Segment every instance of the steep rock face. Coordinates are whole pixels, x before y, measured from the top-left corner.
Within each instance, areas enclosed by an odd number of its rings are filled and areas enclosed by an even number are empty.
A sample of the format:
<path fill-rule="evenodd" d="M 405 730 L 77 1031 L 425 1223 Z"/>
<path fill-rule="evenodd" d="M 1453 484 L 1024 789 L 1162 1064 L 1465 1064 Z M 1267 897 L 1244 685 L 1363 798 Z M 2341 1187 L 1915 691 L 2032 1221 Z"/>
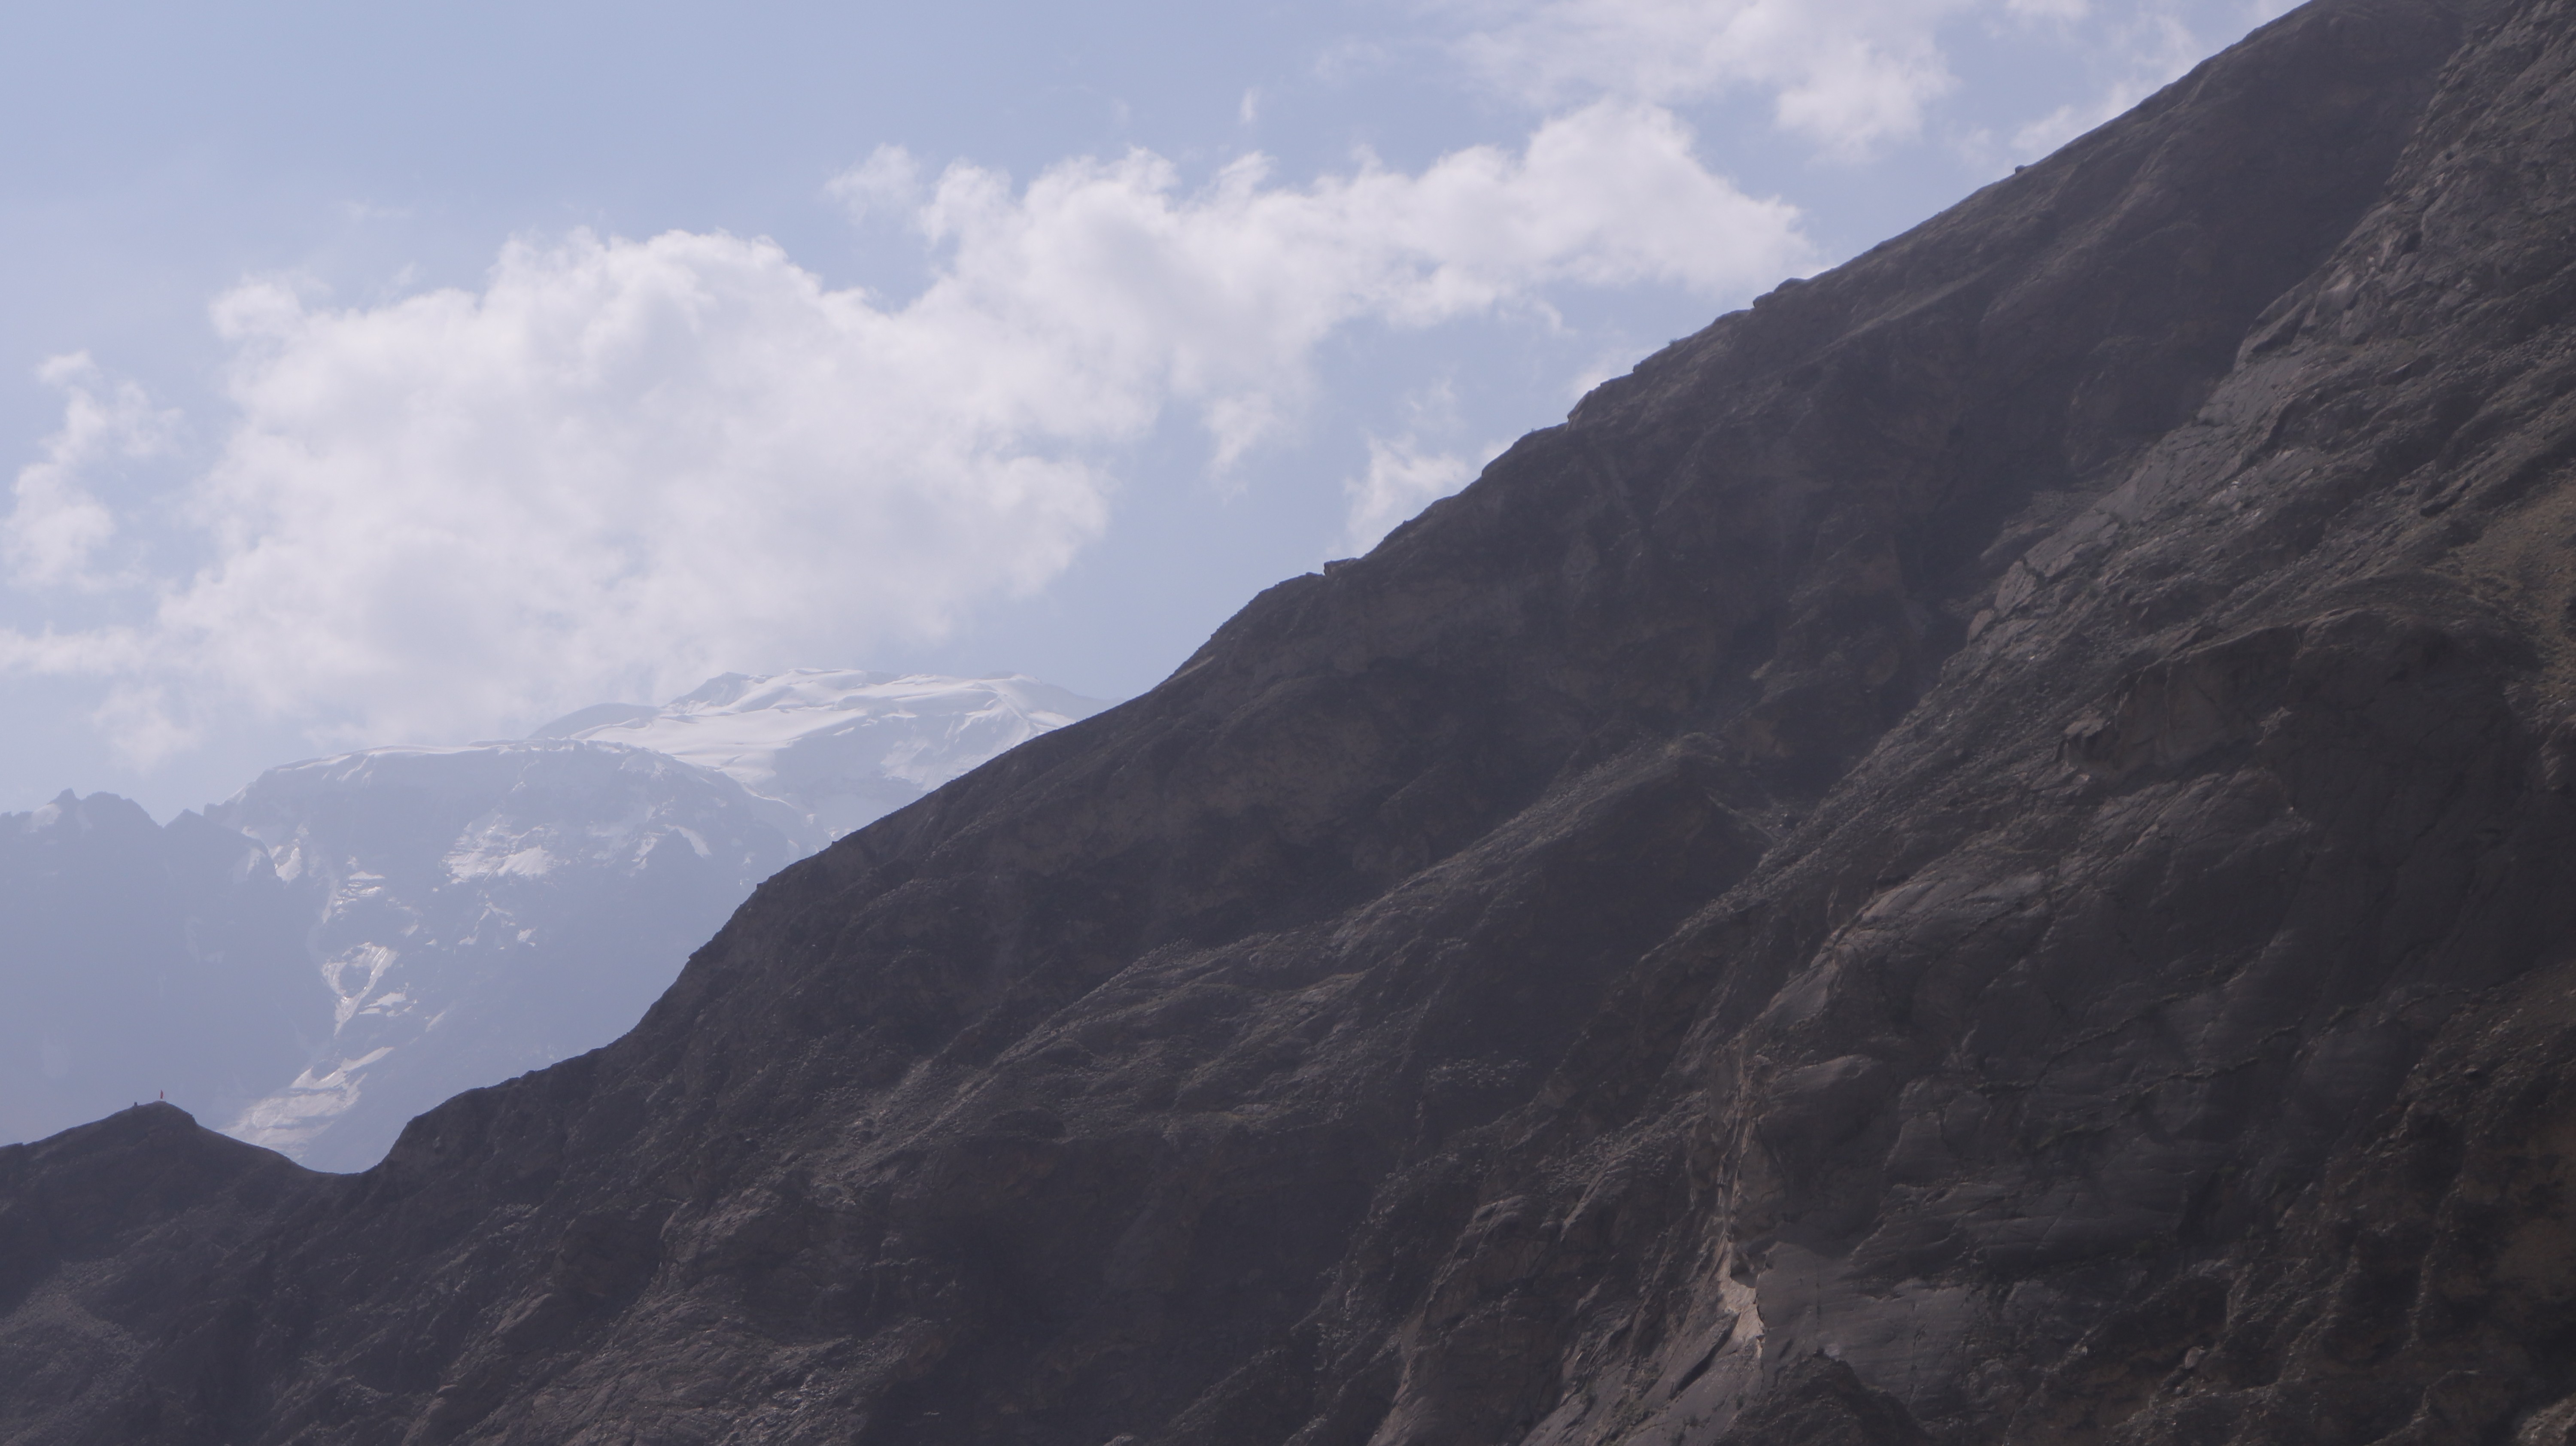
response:
<path fill-rule="evenodd" d="M 154 1205 L 85 1245 L 0 1250 L 2 1422 L 24 1440 L 1240 1443 L 2559 1441 L 2576 1417 L 2576 1224 L 2566 1194 L 2575 583 L 2576 17 L 2562 1 L 2322 0 L 2279 21 L 2126 117 L 1909 235 L 1658 354 L 1361 559 L 1265 593 L 1155 693 L 1024 746 L 766 884 L 625 1040 L 423 1116 L 379 1169 L 342 1180 L 259 1172 L 146 1114 L 0 1155 L 0 1210 L 91 1180 L 155 1181 Z"/>

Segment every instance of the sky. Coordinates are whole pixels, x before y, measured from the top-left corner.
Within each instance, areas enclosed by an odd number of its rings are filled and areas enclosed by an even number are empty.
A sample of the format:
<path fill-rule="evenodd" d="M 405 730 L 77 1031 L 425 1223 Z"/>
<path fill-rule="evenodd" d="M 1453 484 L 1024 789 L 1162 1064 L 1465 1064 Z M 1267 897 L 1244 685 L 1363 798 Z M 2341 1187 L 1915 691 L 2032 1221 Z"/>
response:
<path fill-rule="evenodd" d="M 822 667 L 1032 675 L 1109 700 L 1147 690 L 1260 588 L 1366 547 L 1598 382 L 1777 284 L 1857 254 L 2108 118 L 2288 7 L 2279 0 L 1320 0 L 1304 5 L 656 3 L 130 3 L 0 7 L 0 478 L 0 812 L 73 790 L 123 793 L 161 817 L 231 795 L 265 766 L 360 746 L 512 737 L 593 702 L 665 700 L 720 672 Z"/>

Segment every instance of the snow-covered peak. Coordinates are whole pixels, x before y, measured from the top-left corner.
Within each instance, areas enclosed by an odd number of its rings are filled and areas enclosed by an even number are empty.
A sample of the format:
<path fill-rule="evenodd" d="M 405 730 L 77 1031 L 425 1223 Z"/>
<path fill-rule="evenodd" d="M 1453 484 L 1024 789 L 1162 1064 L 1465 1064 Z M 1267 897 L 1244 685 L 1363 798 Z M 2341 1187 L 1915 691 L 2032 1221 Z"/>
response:
<path fill-rule="evenodd" d="M 295 879 L 307 866 L 306 845 L 313 836 L 331 837 L 333 849 L 393 850 L 429 872 L 416 881 L 423 888 L 495 873 L 542 873 L 534 859 L 576 856 L 601 863 L 631 854 L 638 858 L 670 839 L 694 840 L 721 813 L 729 833 L 764 824 L 797 856 L 818 846 L 800 812 L 657 751 L 578 740 L 549 739 L 447 746 L 393 745 L 271 768 L 232 799 L 209 808 L 208 816 L 266 846 L 284 878 Z"/>
<path fill-rule="evenodd" d="M 31 813 L 0 815 L 0 1142 L 39 1136 L 160 1091 L 235 1135 L 333 1170 L 372 1165 L 408 1117 L 450 1095 L 598 1046 L 629 1027 L 757 883 L 791 861 L 1020 743 L 1104 706 L 1026 677 L 959 678 L 808 670 L 771 676 L 724 675 L 666 705 L 605 704 L 561 718 L 531 739 L 450 746 L 384 746 L 272 768 L 231 799 L 159 827 L 131 801 L 67 793 Z"/>
<path fill-rule="evenodd" d="M 589 740 L 546 739 L 444 747 L 383 747 L 279 767 L 206 813 L 208 822 L 265 851 L 271 874 L 302 908 L 304 961 L 332 1004 L 327 1032 L 224 1126 L 227 1132 L 328 1169 L 371 1165 L 407 1118 L 450 1094 L 593 1048 L 629 1025 L 756 883 L 817 845 L 804 814 L 725 777 L 655 751 Z"/>
<path fill-rule="evenodd" d="M 724 674 L 659 708 L 621 703 L 589 707 L 550 723 L 530 736 L 620 743 L 653 750 L 727 775 L 757 793 L 784 801 L 808 815 L 826 836 L 838 838 L 1039 734 L 1091 715 L 1109 705 L 1019 674 L 971 678 L 805 668 L 768 676 Z"/>

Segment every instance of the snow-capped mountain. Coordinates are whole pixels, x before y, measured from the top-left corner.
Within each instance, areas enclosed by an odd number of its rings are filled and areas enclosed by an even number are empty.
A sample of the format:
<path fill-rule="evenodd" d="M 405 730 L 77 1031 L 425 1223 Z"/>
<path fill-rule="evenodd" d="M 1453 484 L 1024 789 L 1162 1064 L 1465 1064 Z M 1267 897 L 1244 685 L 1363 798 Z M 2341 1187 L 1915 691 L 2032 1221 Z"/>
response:
<path fill-rule="evenodd" d="M 273 768 L 232 799 L 157 827 L 139 807 L 110 795 L 65 796 L 30 814 L 0 816 L 0 1141 L 36 1138 L 162 1091 L 209 1123 L 327 1170 L 371 1166 L 411 1116 L 450 1096 L 601 1045 L 629 1028 L 748 893 L 776 869 L 1027 739 L 1105 706 L 1024 677 L 965 679 L 807 670 L 763 679 L 728 674 L 661 708 L 615 703 L 569 715 L 524 741 L 375 749 Z"/>
<path fill-rule="evenodd" d="M 207 817 L 256 839 L 309 924 L 308 965 L 330 997 L 330 1027 L 293 1077 L 217 1125 L 237 1137 L 289 1153 L 320 1169 L 358 1169 L 374 1163 L 411 1115 L 463 1089 L 494 1082 L 600 1045 L 634 1023 L 686 960 L 762 879 L 806 852 L 803 817 L 725 777 L 648 750 L 575 740 L 536 740 L 453 748 L 385 748 L 273 769 Z"/>
<path fill-rule="evenodd" d="M 1020 675 L 965 679 L 928 675 L 891 675 L 852 670 L 799 670 L 765 677 L 727 673 L 662 707 L 612 703 L 584 709 L 538 729 L 533 737 L 610 741 L 648 748 L 730 776 L 758 793 L 790 803 L 811 818 L 826 838 L 837 838 L 949 781 L 1023 741 L 1099 711 L 1109 705 Z"/>

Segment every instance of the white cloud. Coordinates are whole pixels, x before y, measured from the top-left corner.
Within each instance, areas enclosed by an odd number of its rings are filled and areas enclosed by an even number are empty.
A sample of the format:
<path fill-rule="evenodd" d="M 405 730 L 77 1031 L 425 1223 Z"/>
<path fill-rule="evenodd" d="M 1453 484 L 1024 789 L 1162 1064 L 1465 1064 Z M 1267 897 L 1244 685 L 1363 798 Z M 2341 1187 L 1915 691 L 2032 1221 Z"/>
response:
<path fill-rule="evenodd" d="M 1105 527 L 1122 454 L 1175 409 L 1205 425 L 1221 466 L 1295 421 L 1319 343 L 1356 322 L 1412 327 L 1544 305 L 1551 286 L 1665 283 L 1714 297 L 1744 294 L 1810 262 L 1793 207 L 1748 197 L 1701 165 L 1680 122 L 1650 107 L 1601 103 L 1545 123 L 1519 152 L 1472 147 L 1409 175 L 1371 164 L 1301 186 L 1276 184 L 1253 157 L 1192 191 L 1155 155 L 1064 162 L 1017 190 L 999 173 L 958 164 L 925 185 L 909 156 L 883 149 L 834 187 L 855 210 L 905 215 L 934 250 L 932 283 L 902 305 L 823 283 L 770 241 L 701 234 L 512 243 L 482 285 L 335 310 L 277 281 L 247 282 L 215 303 L 235 411 L 219 459 L 184 499 L 214 559 L 121 629 L 38 637 L 0 632 L 0 666 L 106 675 L 116 690 L 99 718 L 138 758 L 185 746 L 191 731 L 229 708 L 306 723 L 328 743 L 473 737 L 606 697 L 664 697 L 714 672 L 846 659 L 883 640 L 936 638 L 982 602 L 1040 588 Z M 96 548 L 111 520 L 21 480 L 30 551 L 57 578 Z M 1419 506 L 1449 467 L 1388 443 L 1383 507 Z"/>
<path fill-rule="evenodd" d="M 927 235 L 952 249 L 946 273 L 920 304 L 995 319 L 1128 383 L 1136 397 L 1167 395 L 1196 403 L 1214 435 L 1221 466 L 1283 424 L 1307 389 L 1306 360 L 1326 335 L 1362 318 L 1416 327 L 1529 303 L 1549 285 L 1676 284 L 1706 296 L 1742 294 L 1812 261 L 1793 206 L 1750 198 L 1698 162 L 1686 127 L 1661 109 L 1604 102 L 1545 122 L 1519 154 L 1486 145 L 1453 152 L 1414 176 L 1373 164 L 1302 187 L 1274 186 L 1261 156 L 1227 166 L 1203 192 L 1184 196 L 1171 163 L 1147 153 L 1057 165 L 1017 195 L 997 172 L 951 166 L 918 216 Z"/>
<path fill-rule="evenodd" d="M 2129 110 L 2144 98 L 2188 72 L 2209 50 L 2180 17 L 2167 13 L 2147 13 L 2117 27 L 2118 43 L 2112 50 L 2120 59 L 2116 74 L 2100 92 L 2085 102 L 2066 105 L 2017 129 L 2011 142 L 2011 153 L 2025 159 L 2038 158 Z"/>
<path fill-rule="evenodd" d="M 1417 514 L 1431 502 L 1460 490 L 1509 444 L 1495 440 L 1475 449 L 1455 445 L 1466 425 L 1453 379 L 1445 376 L 1403 398 L 1408 421 L 1401 435 L 1367 437 L 1368 465 L 1363 475 L 1345 481 L 1346 521 L 1332 557 L 1365 554 L 1399 524 Z"/>
<path fill-rule="evenodd" d="M 1389 439 L 1373 436 L 1368 439 L 1369 463 L 1365 475 L 1346 484 L 1350 507 L 1338 556 L 1354 556 L 1366 553 L 1397 525 L 1411 518 L 1433 501 L 1461 490 L 1502 449 L 1492 446 L 1473 452 L 1427 448 L 1416 435 Z"/>
<path fill-rule="evenodd" d="M 1470 0 L 1461 7 L 1474 29 L 1460 44 L 1469 61 L 1494 83 L 1545 106 L 1606 94 L 1670 104 L 1699 100 L 1746 87 L 1771 93 L 1777 125 L 1833 152 L 1856 156 L 1921 133 L 1927 107 L 1957 84 L 1935 34 L 1941 22 L 1971 7 L 1975 0 Z"/>
<path fill-rule="evenodd" d="M 769 242 L 673 232 L 641 243 L 575 235 L 558 246 L 511 245 L 481 292 L 438 291 L 371 309 L 310 309 L 282 284 L 247 284 L 216 303 L 218 329 L 239 348 L 229 387 L 240 421 L 192 503 L 220 558 L 162 602 L 155 625 L 176 656 L 206 659 L 219 685 L 271 716 L 354 708 L 357 736 L 443 736 L 491 729 L 579 698 L 664 695 L 726 665 L 831 656 L 874 637 L 935 635 L 971 602 L 1036 588 L 1104 525 L 1105 477 L 1080 448 L 1141 424 L 1136 405 L 1043 358 L 977 355 L 936 319 L 877 310 L 860 292 L 828 290 Z"/>
<path fill-rule="evenodd" d="M 1841 159 L 1863 159 L 1926 135 L 1941 104 L 1959 92 L 1949 42 L 1982 30 L 2040 36 L 2064 57 L 2062 72 L 2079 77 L 2108 76 L 2095 95 L 2016 128 L 2015 150 L 2030 155 L 2116 114 L 2214 48 L 2197 37 L 2196 28 L 2233 38 L 2246 22 L 2282 13 L 2288 0 L 1875 0 L 1428 0 L 1455 27 L 1458 52 L 1494 88 L 1542 109 L 1608 96 L 1679 106 L 1743 91 L 1769 95 L 1776 126 Z"/>
<path fill-rule="evenodd" d="M 826 193 L 841 203 L 853 221 L 863 223 L 891 213 L 909 213 L 919 202 L 922 183 L 917 162 L 900 146 L 880 145 L 865 162 L 832 179 L 825 187 Z"/>
<path fill-rule="evenodd" d="M 96 556 L 117 534 L 117 519 L 90 487 L 86 475 L 102 467 L 149 458 L 166 450 L 176 418 L 153 407 L 140 387 L 130 381 L 110 382 L 86 353 L 52 357 L 37 370 L 38 379 L 66 393 L 64 425 L 41 444 L 41 457 L 20 469 L 14 484 L 12 509 L 0 523 L 0 560 L 6 560 L 11 581 L 23 588 L 76 587 L 87 591 L 110 583 L 93 570 Z"/>

